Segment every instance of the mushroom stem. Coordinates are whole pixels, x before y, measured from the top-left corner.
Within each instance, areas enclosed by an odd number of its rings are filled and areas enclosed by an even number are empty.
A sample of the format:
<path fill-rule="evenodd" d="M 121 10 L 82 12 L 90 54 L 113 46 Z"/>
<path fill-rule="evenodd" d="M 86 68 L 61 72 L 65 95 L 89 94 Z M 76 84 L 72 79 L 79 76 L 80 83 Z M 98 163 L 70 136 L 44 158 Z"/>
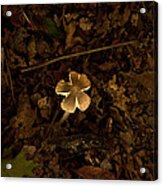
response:
<path fill-rule="evenodd" d="M 69 117 L 70 113 L 69 112 L 65 112 L 59 122 L 60 127 L 62 123 Z"/>

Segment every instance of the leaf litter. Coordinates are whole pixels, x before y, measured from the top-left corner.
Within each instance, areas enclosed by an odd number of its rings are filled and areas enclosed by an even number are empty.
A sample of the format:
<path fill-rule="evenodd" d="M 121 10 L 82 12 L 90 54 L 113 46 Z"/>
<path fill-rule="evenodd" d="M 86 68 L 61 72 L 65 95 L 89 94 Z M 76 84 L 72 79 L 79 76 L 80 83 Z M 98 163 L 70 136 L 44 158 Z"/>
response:
<path fill-rule="evenodd" d="M 154 88 L 155 72 L 153 40 L 153 2 L 143 3 L 149 11 L 145 16 L 139 14 L 139 10 L 142 6 L 142 2 L 136 3 L 103 3 L 47 5 L 32 5 L 12 6 L 8 5 L 2 6 L 2 85 L 2 176 L 67 178 L 103 179 L 154 180 L 156 176 L 153 172 L 156 163 L 153 157 L 157 155 L 154 148 L 155 128 L 155 97 Z M 68 83 L 68 75 L 71 71 L 86 74 L 91 82 L 91 89 L 87 92 L 91 99 L 91 103 L 85 112 L 77 111 L 69 116 L 62 124 L 60 129 L 56 127 L 63 113 L 60 104 L 63 98 L 55 93 L 55 87 L 62 78 Z M 13 167 L 11 171 L 4 169 L 7 162 L 13 163 Z M 12 11 L 14 16 L 10 18 L 5 17 L 5 13 L 8 9 Z M 142 166 L 146 167 L 148 173 L 142 174 L 139 171 Z M 127 42 L 138 41 L 130 46 Z M 104 50 L 105 46 L 111 46 Z"/>

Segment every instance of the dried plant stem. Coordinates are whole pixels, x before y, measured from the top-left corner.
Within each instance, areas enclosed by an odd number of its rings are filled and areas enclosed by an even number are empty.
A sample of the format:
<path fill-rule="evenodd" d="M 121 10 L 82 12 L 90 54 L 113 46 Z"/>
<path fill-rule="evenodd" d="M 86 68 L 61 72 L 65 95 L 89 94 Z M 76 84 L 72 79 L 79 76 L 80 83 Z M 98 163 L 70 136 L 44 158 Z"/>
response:
<path fill-rule="evenodd" d="M 48 128 L 45 136 L 47 137 L 48 136 L 50 131 L 53 127 L 57 116 L 58 114 L 58 110 L 56 110 L 56 111 L 49 126 Z"/>
<path fill-rule="evenodd" d="M 23 9 L 22 8 L 22 13 L 26 21 L 27 21 L 29 25 L 32 25 L 30 26 L 34 29 L 36 29 L 36 26 L 32 23 Z"/>
<path fill-rule="evenodd" d="M 69 112 L 65 112 L 59 122 L 59 125 L 60 127 L 62 123 L 66 120 L 67 120 L 68 116 L 69 118 L 70 113 Z"/>
<path fill-rule="evenodd" d="M 7 73 L 8 75 L 10 87 L 12 99 L 15 106 L 16 104 L 15 95 L 14 90 L 12 78 L 9 66 L 8 65 L 7 59 L 6 61 Z"/>
<path fill-rule="evenodd" d="M 108 46 L 105 46 L 103 47 L 90 50 L 81 52 L 68 55 L 59 57 L 45 62 L 41 64 L 34 66 L 29 67 L 24 69 L 21 69 L 21 71 L 22 73 L 30 71 L 41 68 L 42 67 L 44 67 L 59 61 L 71 58 L 80 56 L 94 53 L 107 50 L 114 48 L 120 47 L 128 45 L 136 44 L 139 41 L 135 40 L 131 40 L 133 41 L 129 41 L 117 44 L 113 44 Z"/>
<path fill-rule="evenodd" d="M 27 15 L 23 10 L 22 14 L 23 12 L 23 15 L 28 23 L 31 25 L 32 25 L 32 24 Z"/>

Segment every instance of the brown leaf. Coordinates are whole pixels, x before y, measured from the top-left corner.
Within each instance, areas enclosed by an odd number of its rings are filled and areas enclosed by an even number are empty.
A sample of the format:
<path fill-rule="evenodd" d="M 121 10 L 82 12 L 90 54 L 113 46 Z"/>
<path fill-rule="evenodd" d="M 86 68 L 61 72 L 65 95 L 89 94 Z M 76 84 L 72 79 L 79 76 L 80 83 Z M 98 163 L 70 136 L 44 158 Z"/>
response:
<path fill-rule="evenodd" d="M 28 54 L 30 59 L 34 58 L 37 52 L 36 49 L 36 42 L 34 36 L 32 36 L 31 39 L 28 44 L 27 48 Z"/>
<path fill-rule="evenodd" d="M 108 71 L 112 70 L 116 68 L 117 69 L 119 69 L 119 65 L 118 62 L 106 62 L 102 64 L 99 66 L 100 71 L 101 70 L 104 71 Z"/>
<path fill-rule="evenodd" d="M 85 179 L 107 179 L 114 180 L 115 178 L 115 176 L 109 171 L 107 171 L 101 168 L 92 166 L 84 166 L 80 168 L 79 168 L 77 172 L 77 174 L 81 177 Z"/>
<path fill-rule="evenodd" d="M 86 18 L 82 17 L 79 21 L 79 26 L 83 31 L 87 31 L 91 30 L 91 29 L 93 25 L 88 18 Z"/>
<path fill-rule="evenodd" d="M 17 111 L 17 115 L 13 118 L 11 122 L 13 127 L 15 128 L 24 127 L 31 127 L 33 124 L 36 118 L 36 114 L 35 110 L 32 109 L 30 103 L 29 98 L 27 92 L 25 92 L 25 91 L 21 93 L 19 97 L 18 107 Z"/>
<path fill-rule="evenodd" d="M 24 90 L 19 96 L 18 107 L 17 111 L 17 115 L 13 117 L 10 121 L 11 126 L 16 129 L 15 139 L 23 139 L 31 137 L 34 133 L 35 132 L 35 128 L 33 128 L 33 125 L 37 116 L 36 115 L 36 110 L 33 110 L 31 107 L 31 106 L 28 94 L 27 95 L 27 90 Z"/>
<path fill-rule="evenodd" d="M 122 17 L 122 20 L 121 25 L 125 25 L 129 19 L 131 12 L 130 8 L 131 7 L 127 6 L 124 13 Z"/>
<path fill-rule="evenodd" d="M 39 106 L 41 116 L 46 119 L 50 119 L 49 118 L 51 111 L 51 99 L 47 97 L 42 97 L 44 98 L 40 98 L 38 101 L 38 108 Z"/>
<path fill-rule="evenodd" d="M 76 37 L 74 36 L 76 29 L 76 23 L 75 22 L 71 22 L 69 25 L 65 25 L 65 31 L 67 32 L 66 41 L 66 47 L 69 48 L 73 47 L 74 45 L 78 43 L 83 44 L 83 41 L 81 37 L 77 36 Z"/>

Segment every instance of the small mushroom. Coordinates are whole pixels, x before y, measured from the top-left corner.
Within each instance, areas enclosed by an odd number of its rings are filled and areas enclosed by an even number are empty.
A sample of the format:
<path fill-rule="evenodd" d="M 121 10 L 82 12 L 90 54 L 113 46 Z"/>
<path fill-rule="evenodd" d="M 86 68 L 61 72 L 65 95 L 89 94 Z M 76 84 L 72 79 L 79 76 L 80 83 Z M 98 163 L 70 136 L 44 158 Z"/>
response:
<path fill-rule="evenodd" d="M 88 108 L 91 102 L 91 98 L 83 91 L 87 91 L 91 86 L 91 82 L 90 81 L 85 74 L 80 74 L 74 71 L 71 71 L 69 74 L 69 82 L 65 82 L 64 80 L 60 80 L 57 84 L 55 90 L 56 94 L 65 96 L 65 97 L 61 103 L 61 108 L 65 111 L 64 118 L 68 119 L 67 118 L 70 113 L 74 113 L 76 110 L 76 108 L 83 112 Z M 62 120 L 62 122 L 66 119 Z"/>

